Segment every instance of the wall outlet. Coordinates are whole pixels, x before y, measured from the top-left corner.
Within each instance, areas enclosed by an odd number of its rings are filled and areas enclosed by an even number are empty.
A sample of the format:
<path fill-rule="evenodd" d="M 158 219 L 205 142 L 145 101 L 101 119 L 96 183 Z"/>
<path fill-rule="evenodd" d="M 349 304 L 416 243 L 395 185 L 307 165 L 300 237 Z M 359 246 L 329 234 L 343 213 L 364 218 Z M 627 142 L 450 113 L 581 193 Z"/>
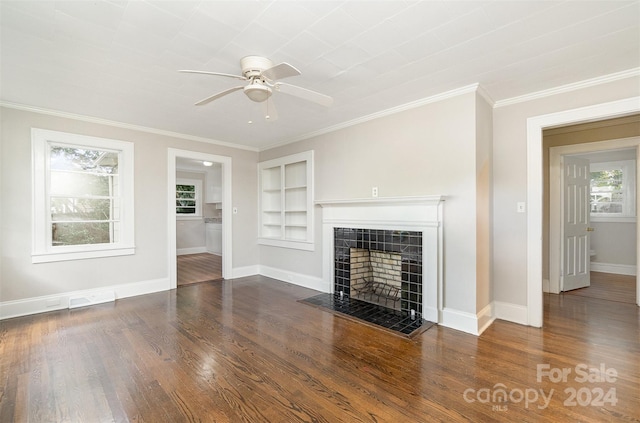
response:
<path fill-rule="evenodd" d="M 378 187 L 372 187 L 372 194 L 371 192 L 372 197 L 376 198 L 377 196 L 378 198 Z"/>

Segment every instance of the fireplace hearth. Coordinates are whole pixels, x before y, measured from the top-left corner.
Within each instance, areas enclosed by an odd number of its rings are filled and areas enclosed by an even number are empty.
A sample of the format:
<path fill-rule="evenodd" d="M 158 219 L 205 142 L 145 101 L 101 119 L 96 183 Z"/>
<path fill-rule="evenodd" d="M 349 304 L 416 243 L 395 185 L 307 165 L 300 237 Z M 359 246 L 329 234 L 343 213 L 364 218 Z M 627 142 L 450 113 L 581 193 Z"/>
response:
<path fill-rule="evenodd" d="M 422 265 L 423 235 L 420 231 L 386 230 L 336 227 L 333 232 L 334 246 L 334 285 L 332 294 L 321 294 L 301 301 L 305 303 L 323 308 L 410 337 L 422 332 L 435 324 L 423 319 L 423 289 L 422 285 L 423 273 Z"/>
<path fill-rule="evenodd" d="M 330 311 L 348 318 L 363 322 L 377 328 L 381 328 L 395 334 L 402 336 L 411 338 L 423 332 L 433 326 L 434 323 L 403 312 L 358 299 L 336 293 L 334 294 L 320 294 L 300 301 L 301 302 Z"/>

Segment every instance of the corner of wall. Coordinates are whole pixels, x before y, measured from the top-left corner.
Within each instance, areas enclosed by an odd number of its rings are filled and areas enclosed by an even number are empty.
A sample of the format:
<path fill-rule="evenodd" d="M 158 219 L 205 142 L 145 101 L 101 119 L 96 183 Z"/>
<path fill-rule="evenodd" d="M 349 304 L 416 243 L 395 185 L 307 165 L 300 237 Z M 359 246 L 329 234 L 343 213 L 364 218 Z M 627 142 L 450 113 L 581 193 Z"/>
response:
<path fill-rule="evenodd" d="M 528 310 L 527 306 L 497 301 L 493 301 L 494 316 L 495 318 L 523 325 L 529 325 L 528 320 Z"/>
<path fill-rule="evenodd" d="M 493 304 L 489 304 L 476 314 L 455 310 L 450 308 L 446 308 L 442 311 L 440 325 L 465 332 L 474 335 L 479 336 L 492 324 L 495 319 Z"/>

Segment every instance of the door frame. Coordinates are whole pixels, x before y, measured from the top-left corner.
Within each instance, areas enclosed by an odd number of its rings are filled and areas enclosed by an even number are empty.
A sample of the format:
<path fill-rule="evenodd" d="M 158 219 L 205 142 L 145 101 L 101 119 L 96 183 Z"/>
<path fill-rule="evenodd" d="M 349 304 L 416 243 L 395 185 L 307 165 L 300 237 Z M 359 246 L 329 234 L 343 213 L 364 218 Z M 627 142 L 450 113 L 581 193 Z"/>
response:
<path fill-rule="evenodd" d="M 175 191 L 176 179 L 176 161 L 178 157 L 222 163 L 222 276 L 224 280 L 232 278 L 232 198 L 232 157 L 217 155 L 195 151 L 168 148 L 167 181 L 168 250 L 169 276 L 169 289 L 177 289 L 177 259 L 175 198 L 170 194 Z"/>
<path fill-rule="evenodd" d="M 542 146 L 543 130 L 549 128 L 592 121 L 624 116 L 640 112 L 640 96 L 631 98 L 548 114 L 527 118 L 527 199 L 529 212 L 527 216 L 527 322 L 529 326 L 542 327 L 543 322 L 542 255 L 543 192 L 543 150 Z M 637 289 L 636 296 L 636 303 L 640 305 L 640 294 Z M 636 253 L 640 256 L 640 250 Z"/>
<path fill-rule="evenodd" d="M 549 188 L 550 192 L 549 199 L 549 207 L 550 211 L 549 220 L 549 287 L 543 285 L 543 291 L 558 294 L 561 290 L 560 281 L 560 268 L 562 235 L 561 231 L 562 209 L 562 203 L 561 199 L 563 179 L 560 165 L 562 156 L 598 152 L 626 148 L 636 148 L 636 169 L 640 164 L 640 137 L 616 139 L 570 145 L 551 147 L 549 151 Z M 636 266 L 636 291 L 640 291 L 640 263 L 637 259 Z M 640 176 L 636 170 L 636 198 L 640 198 Z M 636 224 L 636 241 L 637 249 L 640 249 L 640 226 Z M 636 217 L 640 210 L 636 209 Z M 640 297 L 636 300 L 640 304 Z"/>

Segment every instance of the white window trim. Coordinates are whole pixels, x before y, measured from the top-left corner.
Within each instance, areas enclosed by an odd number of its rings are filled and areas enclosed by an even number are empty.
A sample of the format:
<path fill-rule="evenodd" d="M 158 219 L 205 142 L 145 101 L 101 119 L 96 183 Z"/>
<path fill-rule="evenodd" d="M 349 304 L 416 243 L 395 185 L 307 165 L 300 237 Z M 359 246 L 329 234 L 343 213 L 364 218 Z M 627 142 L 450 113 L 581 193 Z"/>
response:
<path fill-rule="evenodd" d="M 134 155 L 134 146 L 131 142 L 32 128 L 32 246 L 32 263 L 40 263 L 128 255 L 135 254 L 134 231 L 134 175 L 133 171 Z M 66 246 L 52 246 L 50 240 L 50 211 L 48 205 L 48 191 L 50 184 L 49 164 L 47 154 L 50 143 L 65 144 L 74 147 L 89 147 L 119 151 L 119 170 L 121 187 L 121 227 L 120 240 L 116 243 Z"/>
<path fill-rule="evenodd" d="M 615 160 L 617 161 L 599 162 L 590 164 L 590 172 L 601 171 L 621 167 L 623 174 L 624 198 L 624 209 L 622 213 L 590 213 L 590 221 L 597 223 L 631 223 L 636 222 L 636 164 L 635 160 Z"/>
<path fill-rule="evenodd" d="M 176 220 L 202 220 L 202 195 L 203 185 L 202 180 L 186 178 L 176 178 L 176 185 L 195 185 L 195 190 L 196 210 L 195 214 L 181 214 L 177 213 L 177 205 L 176 208 Z M 175 193 L 175 186 L 174 191 Z"/>

